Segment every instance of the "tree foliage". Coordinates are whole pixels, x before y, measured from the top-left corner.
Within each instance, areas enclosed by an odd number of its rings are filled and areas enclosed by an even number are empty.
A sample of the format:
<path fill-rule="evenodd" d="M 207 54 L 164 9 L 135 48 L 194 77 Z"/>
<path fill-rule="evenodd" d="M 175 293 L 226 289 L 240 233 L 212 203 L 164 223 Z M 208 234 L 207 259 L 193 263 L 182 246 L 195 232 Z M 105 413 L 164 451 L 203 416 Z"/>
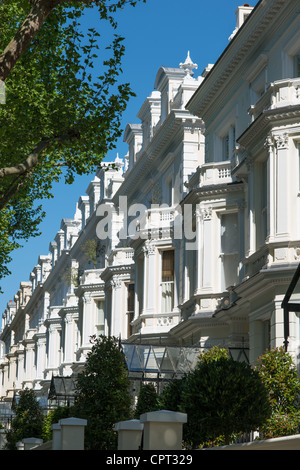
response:
<path fill-rule="evenodd" d="M 159 398 L 158 394 L 153 383 L 141 383 L 141 385 L 136 406 L 135 408 L 134 417 L 139 420 L 141 414 L 153 411 L 156 411 L 160 409 L 160 405 Z"/>
<path fill-rule="evenodd" d="M 10 253 L 19 246 L 22 241 L 39 234 L 39 225 L 44 215 L 40 200 L 52 197 L 52 184 L 64 176 L 66 183 L 72 183 L 75 176 L 90 173 L 98 167 L 108 151 L 115 147 L 116 140 L 121 134 L 120 119 L 130 97 L 134 95 L 128 83 L 120 83 L 121 63 L 125 50 L 122 36 L 117 34 L 116 13 L 128 4 L 135 6 L 136 0 L 3 0 L 0 5 L 0 80 L 5 80 L 6 94 L 6 103 L 0 106 L 0 277 L 8 273 L 7 264 L 10 260 Z M 101 26 L 84 30 L 83 21 L 86 11 L 92 8 L 99 14 L 99 25 L 105 22 L 111 27 L 107 44 L 101 34 Z"/>
<path fill-rule="evenodd" d="M 185 384 L 186 376 L 182 377 L 184 378 L 178 379 L 174 379 L 167 383 L 162 392 L 160 396 L 161 409 L 172 411 L 181 411 L 182 392 Z"/>
<path fill-rule="evenodd" d="M 268 350 L 258 358 L 255 368 L 259 374 L 264 385 L 267 390 L 272 411 L 272 414 L 261 429 L 262 438 L 271 438 L 295 434 L 299 432 L 300 424 L 300 404 L 299 400 L 300 394 L 300 381 L 296 366 L 291 355 L 285 351 L 283 347 Z"/>
<path fill-rule="evenodd" d="M 186 429 L 186 439 L 196 445 L 209 440 L 213 440 L 221 435 L 225 436 L 225 443 L 229 443 L 230 435 L 253 431 L 263 424 L 270 415 L 270 406 L 266 390 L 257 371 L 253 370 L 247 363 L 237 362 L 230 358 L 222 358 L 212 361 L 204 362 L 197 367 L 194 372 L 187 375 L 182 395 L 182 410 L 188 414 L 188 425 Z"/>
<path fill-rule="evenodd" d="M 51 441 L 53 436 L 52 425 L 58 423 L 61 419 L 73 417 L 73 409 L 72 407 L 64 406 L 59 406 L 56 408 L 51 410 L 45 415 L 43 419 L 42 430 L 42 438 L 44 442 L 46 442 Z"/>
<path fill-rule="evenodd" d="M 296 366 L 291 355 L 285 351 L 283 347 L 268 350 L 258 358 L 255 368 L 259 374 L 267 390 L 268 390 L 269 398 L 273 411 L 289 412 L 299 408 L 300 386 L 300 381 Z"/>
<path fill-rule="evenodd" d="M 132 401 L 130 393 L 130 384 L 124 356 L 120 350 L 117 339 L 113 337 L 100 336 L 99 338 L 92 337 L 92 348 L 88 355 L 84 369 L 77 377 L 76 388 L 75 413 L 77 417 L 87 419 L 85 442 L 86 447 L 91 450 L 103 450 L 116 449 L 116 440 L 117 436 L 114 430 L 114 423 L 131 418 L 132 408 Z"/>
<path fill-rule="evenodd" d="M 229 353 L 227 349 L 219 346 L 213 346 L 212 348 L 205 350 L 203 350 L 200 354 L 198 358 L 197 367 L 199 367 L 203 364 L 205 364 L 222 359 L 229 359 Z"/>
<path fill-rule="evenodd" d="M 185 384 L 187 374 L 180 379 L 176 379 L 172 380 L 165 386 L 161 395 L 160 396 L 160 402 L 163 409 L 174 411 L 181 411 L 182 407 L 182 395 Z M 227 359 L 229 358 L 229 354 L 227 350 L 218 346 L 215 346 L 207 350 L 203 350 L 199 355 L 196 368 L 198 368 L 202 365 L 210 362 L 219 360 L 223 358 Z"/>
<path fill-rule="evenodd" d="M 202 352 L 199 356 L 195 370 L 185 375 L 182 379 L 171 381 L 164 389 L 160 398 L 162 406 L 166 409 L 187 413 L 188 420 L 184 427 L 184 439 L 187 445 L 194 447 L 205 446 L 209 443 L 229 443 L 230 437 L 236 434 L 252 431 L 264 423 L 270 414 L 270 405 L 267 392 L 258 373 L 246 363 L 237 362 L 231 359 L 227 349 L 216 346 Z"/>
<path fill-rule="evenodd" d="M 37 401 L 33 390 L 27 388 L 19 392 L 19 401 L 15 408 L 15 415 L 10 429 L 7 434 L 7 442 L 6 446 L 8 450 L 16 450 L 16 444 L 23 439 L 31 437 L 40 438 L 42 437 L 43 416 L 42 410 Z"/>

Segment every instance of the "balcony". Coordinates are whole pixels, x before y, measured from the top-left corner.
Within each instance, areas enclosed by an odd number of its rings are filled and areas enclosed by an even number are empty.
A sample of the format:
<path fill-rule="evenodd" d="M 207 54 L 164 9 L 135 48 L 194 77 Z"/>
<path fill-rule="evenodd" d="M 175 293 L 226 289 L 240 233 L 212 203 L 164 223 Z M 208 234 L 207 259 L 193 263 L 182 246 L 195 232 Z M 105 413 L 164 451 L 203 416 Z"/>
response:
<path fill-rule="evenodd" d="M 293 79 L 285 79 L 277 81 L 271 83 L 266 91 L 256 103 L 249 108 L 248 112 L 253 122 L 259 115 L 265 111 L 270 110 L 278 109 L 290 106 L 300 105 L 300 78 Z"/>
<path fill-rule="evenodd" d="M 205 186 L 209 186 L 217 184 L 227 184 L 232 182 L 231 169 L 231 161 L 223 161 L 221 162 L 217 162 L 207 163 L 203 165 L 200 170 L 199 181 L 199 186 L 201 187 Z"/>
<path fill-rule="evenodd" d="M 120 248 L 116 248 L 111 252 L 109 256 L 108 261 L 109 266 L 122 265 L 132 264 L 134 262 L 133 257 L 134 253 L 132 249 L 133 248 L 129 248 L 124 247 Z"/>
<path fill-rule="evenodd" d="M 138 230 L 141 234 L 150 231 L 155 232 L 160 230 L 167 231 L 173 226 L 175 218 L 178 213 L 176 207 L 169 206 L 162 204 L 161 206 L 153 204 L 150 209 L 146 210 L 143 216 L 140 220 L 138 226 Z"/>
<path fill-rule="evenodd" d="M 101 275 L 103 271 L 103 269 L 87 269 L 89 270 L 84 270 L 83 274 L 80 277 L 80 284 L 85 284 L 83 285 L 89 284 L 93 284 L 101 282 Z"/>

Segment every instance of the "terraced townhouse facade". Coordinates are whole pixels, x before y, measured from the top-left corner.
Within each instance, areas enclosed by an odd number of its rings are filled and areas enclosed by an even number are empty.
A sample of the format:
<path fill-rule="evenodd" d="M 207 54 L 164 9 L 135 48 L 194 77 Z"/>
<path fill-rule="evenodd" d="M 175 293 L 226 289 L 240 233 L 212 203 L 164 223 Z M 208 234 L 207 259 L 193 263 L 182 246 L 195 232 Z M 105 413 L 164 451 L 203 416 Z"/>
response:
<path fill-rule="evenodd" d="M 128 145 L 128 154 L 99 169 L 82 197 L 77 202 L 73 219 L 63 219 L 55 238 L 49 245 L 49 254 L 40 257 L 27 282 L 21 282 L 19 290 L 4 312 L 0 337 L 0 398 L 10 404 L 18 391 L 26 387 L 33 388 L 40 399 L 47 403 L 54 377 L 75 378 L 84 366 L 92 335 L 111 335 L 121 339 L 131 371 L 163 372 L 160 368 L 168 353 L 169 369 L 174 373 L 192 366 L 199 350 L 217 345 L 228 348 L 235 358 L 253 363 L 267 348 L 285 345 L 299 363 L 300 335 L 299 312 L 289 312 L 289 335 L 285 335 L 286 320 L 282 303 L 300 260 L 300 5 L 296 0 L 260 0 L 254 8 L 245 3 L 236 10 L 236 27 L 229 39 L 228 45 L 215 64 L 210 64 L 196 77 L 197 68 L 190 55 L 176 68 L 161 67 L 156 74 L 153 92 L 147 97 L 138 114 L 139 123 L 127 124 L 123 139 Z M 295 302 L 300 301 L 300 290 L 296 287 L 293 298 Z"/>

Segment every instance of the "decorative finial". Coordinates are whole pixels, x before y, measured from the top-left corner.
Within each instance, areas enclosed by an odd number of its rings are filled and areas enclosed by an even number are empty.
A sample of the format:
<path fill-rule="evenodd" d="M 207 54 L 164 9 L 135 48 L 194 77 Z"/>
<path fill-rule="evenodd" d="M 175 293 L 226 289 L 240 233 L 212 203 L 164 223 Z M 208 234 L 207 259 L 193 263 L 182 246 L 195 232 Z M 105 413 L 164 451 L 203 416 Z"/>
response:
<path fill-rule="evenodd" d="M 124 164 L 123 160 L 119 157 L 119 153 L 117 153 L 117 156 L 113 164 L 115 168 L 121 169 L 124 165 Z"/>
<path fill-rule="evenodd" d="M 198 67 L 198 65 L 194 63 L 193 62 L 190 57 L 190 51 L 188 51 L 187 57 L 184 63 L 180 63 L 180 68 L 181 68 L 185 71 L 187 76 L 193 76 L 194 74 L 193 69 L 197 69 Z"/>

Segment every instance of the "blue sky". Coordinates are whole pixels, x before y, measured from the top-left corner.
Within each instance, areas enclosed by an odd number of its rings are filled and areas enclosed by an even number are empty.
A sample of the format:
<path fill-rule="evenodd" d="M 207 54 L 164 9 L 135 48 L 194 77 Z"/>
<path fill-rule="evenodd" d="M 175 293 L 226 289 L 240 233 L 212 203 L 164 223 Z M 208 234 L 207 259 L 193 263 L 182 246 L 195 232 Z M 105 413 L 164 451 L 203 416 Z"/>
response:
<path fill-rule="evenodd" d="M 136 97 L 132 98 L 122 119 L 122 126 L 124 130 L 127 123 L 140 122 L 136 116 L 145 99 L 153 92 L 156 73 L 161 66 L 178 67 L 180 62 L 184 62 L 189 50 L 192 60 L 199 65 L 194 75 L 200 75 L 207 65 L 215 62 L 228 44 L 228 39 L 235 27 L 235 9 L 245 2 L 236 0 L 148 0 L 145 4 L 139 3 L 134 7 L 128 7 L 118 14 L 119 32 L 125 39 L 126 52 L 123 62 L 123 72 L 122 81 L 130 83 Z M 9 268 L 12 274 L 1 281 L 1 286 L 4 293 L 0 295 L 0 315 L 2 315 L 8 301 L 12 300 L 19 287 L 21 281 L 28 281 L 31 270 L 37 263 L 39 255 L 49 254 L 49 244 L 54 238 L 60 227 L 61 218 L 73 218 L 76 202 L 84 194 L 92 175 L 77 178 L 72 186 L 59 183 L 54 188 L 54 199 L 42 202 L 46 213 L 46 217 L 40 227 L 42 236 L 30 240 L 14 253 Z M 107 160 L 114 160 L 117 154 L 122 158 L 127 152 L 127 146 L 120 137 L 116 149 L 107 156 Z M 91 10 L 86 18 L 86 27 L 97 26 L 97 19 Z M 259 0 L 253 0 L 248 3 L 254 7 Z"/>

